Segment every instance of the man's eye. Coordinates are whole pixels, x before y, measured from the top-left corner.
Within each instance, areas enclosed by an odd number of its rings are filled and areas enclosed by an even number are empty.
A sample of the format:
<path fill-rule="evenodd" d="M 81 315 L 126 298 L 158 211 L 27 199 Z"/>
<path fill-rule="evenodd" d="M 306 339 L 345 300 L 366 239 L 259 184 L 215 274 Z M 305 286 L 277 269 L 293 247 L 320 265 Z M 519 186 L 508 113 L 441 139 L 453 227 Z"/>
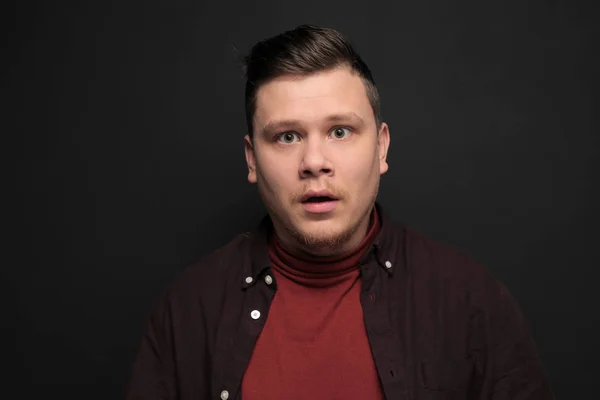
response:
<path fill-rule="evenodd" d="M 286 132 L 282 134 L 280 134 L 277 138 L 277 140 L 282 143 L 289 144 L 294 142 L 294 139 L 298 138 L 297 134 L 294 132 Z"/>
<path fill-rule="evenodd" d="M 351 132 L 349 128 L 342 127 L 338 127 L 334 129 L 333 129 L 330 134 L 336 139 L 343 139 L 351 134 Z"/>

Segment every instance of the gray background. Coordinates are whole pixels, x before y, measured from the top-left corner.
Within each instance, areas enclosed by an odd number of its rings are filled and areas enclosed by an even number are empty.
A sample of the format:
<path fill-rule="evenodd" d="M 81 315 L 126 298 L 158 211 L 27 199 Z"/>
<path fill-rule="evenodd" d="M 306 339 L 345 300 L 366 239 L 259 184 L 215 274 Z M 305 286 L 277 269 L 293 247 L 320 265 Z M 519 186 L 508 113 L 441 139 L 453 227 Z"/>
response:
<path fill-rule="evenodd" d="M 254 42 L 306 22 L 337 28 L 351 38 L 372 70 L 382 96 L 382 115 L 391 128 L 390 170 L 383 178 L 379 201 L 394 218 L 475 257 L 507 285 L 521 304 L 558 398 L 591 398 L 600 369 L 598 295 L 599 150 L 597 73 L 599 69 L 597 15 L 591 3 L 547 1 L 456 2 L 432 1 L 410 2 L 213 2 L 187 1 L 18 3 L 4 6 L 6 60 L 3 64 L 4 151 L 16 189 L 5 191 L 8 243 L 2 270 L 3 360 L 11 399 L 57 395 L 64 398 L 115 399 L 120 397 L 146 316 L 157 297 L 171 279 L 193 261 L 257 223 L 264 213 L 254 186 L 247 183 L 243 144 L 245 130 L 240 59 Z"/>

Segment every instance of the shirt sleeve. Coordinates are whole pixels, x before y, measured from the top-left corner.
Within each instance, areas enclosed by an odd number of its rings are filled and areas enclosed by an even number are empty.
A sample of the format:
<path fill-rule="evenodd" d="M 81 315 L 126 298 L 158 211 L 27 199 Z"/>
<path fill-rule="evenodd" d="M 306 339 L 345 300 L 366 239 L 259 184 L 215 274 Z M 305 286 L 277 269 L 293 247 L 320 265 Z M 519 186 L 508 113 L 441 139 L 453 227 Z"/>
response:
<path fill-rule="evenodd" d="M 125 393 L 125 400 L 175 400 L 177 396 L 175 385 L 175 373 L 169 307 L 168 299 L 165 295 L 148 320 L 144 330 Z"/>
<path fill-rule="evenodd" d="M 486 363 L 483 395 L 480 399 L 503 400 L 553 400 L 554 396 L 525 319 L 515 299 L 503 285 L 498 284 L 495 304 L 489 317 L 488 344 L 488 359 Z"/>

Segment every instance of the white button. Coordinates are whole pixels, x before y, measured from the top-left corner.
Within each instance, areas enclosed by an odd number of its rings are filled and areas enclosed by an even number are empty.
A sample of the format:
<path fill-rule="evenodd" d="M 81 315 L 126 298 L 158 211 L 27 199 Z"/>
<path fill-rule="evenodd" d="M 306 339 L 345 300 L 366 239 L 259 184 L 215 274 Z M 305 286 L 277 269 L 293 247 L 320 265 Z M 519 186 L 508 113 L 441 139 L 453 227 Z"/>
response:
<path fill-rule="evenodd" d="M 220 398 L 223 400 L 227 400 L 229 397 L 229 392 L 227 390 L 223 390 L 220 395 Z"/>
<path fill-rule="evenodd" d="M 273 281 L 272 277 L 270 275 L 266 275 L 265 277 L 265 281 L 267 285 L 271 285 Z"/>
<path fill-rule="evenodd" d="M 250 284 L 253 280 L 254 279 L 250 276 L 245 279 L 246 283 Z"/>
<path fill-rule="evenodd" d="M 386 261 L 385 264 L 385 265 L 388 269 L 392 267 L 392 263 L 390 261 Z"/>
<path fill-rule="evenodd" d="M 260 318 L 260 311 L 256 310 L 253 310 L 251 313 L 251 317 L 256 320 L 256 319 Z"/>

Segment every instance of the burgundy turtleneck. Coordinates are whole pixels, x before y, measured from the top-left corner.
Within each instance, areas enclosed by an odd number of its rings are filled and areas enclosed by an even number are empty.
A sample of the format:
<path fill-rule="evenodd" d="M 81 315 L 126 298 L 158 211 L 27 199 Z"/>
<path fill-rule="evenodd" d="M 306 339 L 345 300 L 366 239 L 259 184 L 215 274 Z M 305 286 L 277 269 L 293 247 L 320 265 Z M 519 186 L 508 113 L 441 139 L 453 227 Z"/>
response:
<path fill-rule="evenodd" d="M 361 286 L 359 261 L 368 250 L 380 230 L 380 219 L 374 206 L 367 235 L 354 250 L 340 256 L 321 258 L 298 258 L 285 250 L 275 235 L 270 236 L 269 253 L 278 289 L 270 308 L 267 320 L 256 344 L 242 383 L 242 396 L 243 400 L 296 399 L 384 399 L 366 333 L 360 301 Z"/>

